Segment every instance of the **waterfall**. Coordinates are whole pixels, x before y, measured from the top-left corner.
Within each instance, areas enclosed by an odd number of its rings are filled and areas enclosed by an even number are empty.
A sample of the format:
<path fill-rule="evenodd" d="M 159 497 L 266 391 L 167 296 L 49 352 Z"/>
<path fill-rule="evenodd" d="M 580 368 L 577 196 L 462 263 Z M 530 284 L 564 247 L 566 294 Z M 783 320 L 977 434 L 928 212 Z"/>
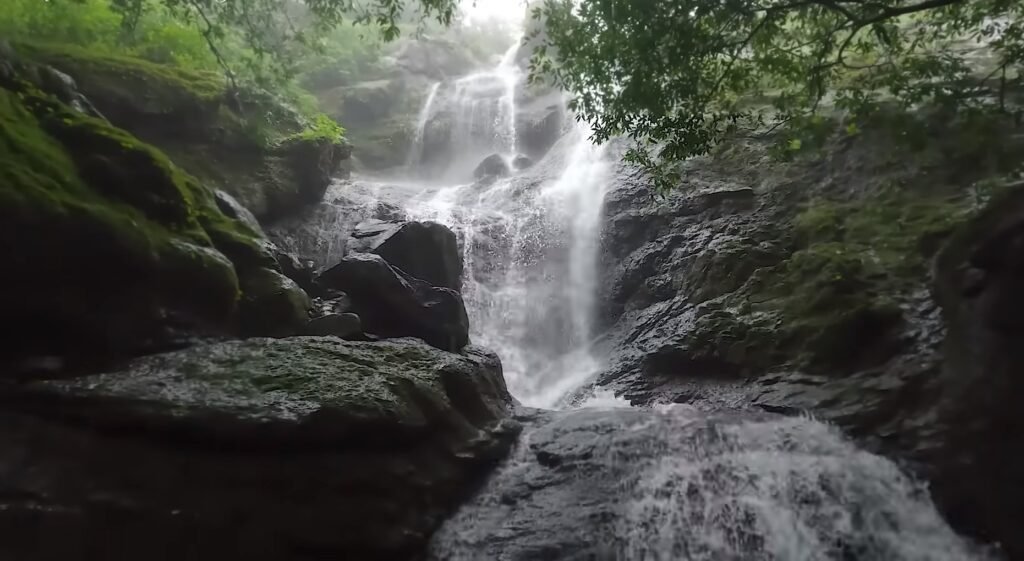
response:
<path fill-rule="evenodd" d="M 422 155 L 423 142 L 444 143 L 444 161 L 434 163 L 440 165 L 440 180 L 449 183 L 466 180 L 482 159 L 492 154 L 500 154 L 510 163 L 517 154 L 518 146 L 516 124 L 517 109 L 516 91 L 523 81 L 524 73 L 515 62 L 520 40 L 516 39 L 495 66 L 432 87 L 420 112 L 413 144 L 418 155 Z M 425 170 L 413 168 L 407 171 L 418 174 Z"/>
<path fill-rule="evenodd" d="M 516 124 L 531 104 L 522 101 L 524 72 L 516 66 L 518 40 L 494 67 L 430 86 L 418 115 L 404 182 L 361 176 L 329 192 L 329 206 L 349 216 L 433 220 L 449 226 L 456 234 L 464 260 L 463 294 L 470 319 L 472 341 L 499 354 L 510 393 L 524 405 L 555 411 L 526 410 L 519 415 L 526 429 L 514 456 L 496 471 L 478 495 L 446 523 L 433 540 L 431 560 L 554 559 L 729 561 L 961 561 L 989 559 L 988 555 L 954 533 L 940 517 L 925 488 L 888 460 L 860 449 L 833 428 L 810 418 L 790 418 L 738 410 L 684 408 L 636 409 L 604 391 L 576 409 L 565 410 L 569 398 L 601 370 L 603 359 L 592 350 L 604 194 L 615 182 L 610 153 L 590 143 L 587 124 L 576 122 L 529 165 L 509 166 L 508 173 L 475 180 L 473 169 L 496 153 L 509 163 L 531 146 Z M 341 223 L 328 211 L 319 232 Z"/>
<path fill-rule="evenodd" d="M 440 81 L 433 83 L 429 89 L 422 108 L 419 113 L 413 139 L 407 158 L 406 168 L 413 169 L 422 161 L 423 142 L 426 125 L 432 114 L 432 109 L 439 90 L 441 85 Z"/>
<path fill-rule="evenodd" d="M 496 350 L 502 358 L 509 390 L 526 405 L 551 408 L 595 373 L 599 365 L 590 348 L 602 201 L 610 175 L 603 149 L 588 143 L 588 131 L 581 125 L 563 138 L 546 158 L 523 174 L 497 181 L 488 186 L 474 183 L 458 185 L 431 192 L 409 204 L 412 216 L 442 222 L 457 232 L 464 250 L 464 272 L 463 292 L 470 315 L 473 341 Z"/>

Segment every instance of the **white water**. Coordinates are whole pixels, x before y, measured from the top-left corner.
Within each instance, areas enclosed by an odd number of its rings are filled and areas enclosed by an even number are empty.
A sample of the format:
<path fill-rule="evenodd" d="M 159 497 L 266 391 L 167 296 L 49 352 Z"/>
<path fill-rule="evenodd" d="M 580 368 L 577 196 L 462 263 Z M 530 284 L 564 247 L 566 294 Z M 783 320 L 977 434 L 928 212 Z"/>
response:
<path fill-rule="evenodd" d="M 414 177 L 427 173 L 450 185 L 466 180 L 481 160 L 494 153 L 501 154 L 510 162 L 517 154 L 518 147 L 516 90 L 522 83 L 524 74 L 515 61 L 521 38 L 517 39 L 494 67 L 470 73 L 463 77 L 431 87 L 420 114 L 411 162 L 421 164 L 420 169 L 410 166 L 409 171 Z M 424 140 L 447 145 L 439 153 L 438 161 L 428 162 L 423 153 Z"/>
<path fill-rule="evenodd" d="M 496 181 L 488 186 L 470 183 L 441 188 L 411 200 L 408 209 L 413 218 L 442 222 L 455 230 L 462 243 L 465 269 L 463 291 L 470 317 L 473 342 L 495 349 L 502 359 L 509 391 L 526 405 L 550 408 L 589 379 L 600 367 L 590 350 L 602 202 L 611 174 L 603 150 L 588 143 L 586 130 L 578 128 L 561 140 L 550 155 L 525 174 Z"/>
<path fill-rule="evenodd" d="M 472 341 L 498 351 L 511 393 L 526 405 L 551 408 L 595 373 L 599 366 L 590 350 L 602 202 L 611 175 L 604 150 L 588 142 L 589 130 L 576 126 L 531 168 L 491 182 L 473 182 L 473 171 L 484 158 L 499 153 L 509 165 L 518 155 L 517 91 L 526 76 L 515 62 L 520 36 L 493 67 L 429 87 L 419 114 L 407 174 L 410 178 L 404 190 L 413 194 L 400 203 L 412 219 L 439 221 L 454 229 L 460 241 L 464 259 L 463 293 L 470 317 Z M 447 154 L 446 162 L 429 162 L 424 159 L 424 143 L 430 144 L 429 154 Z M 432 167 L 443 170 L 427 187 L 421 179 Z M 439 137 L 434 129 L 448 132 Z"/>
<path fill-rule="evenodd" d="M 406 167 L 413 171 L 423 158 L 423 144 L 426 125 L 428 120 L 432 115 L 432 109 L 442 82 L 435 82 L 430 88 L 418 117 L 413 139 L 407 159 Z"/>
<path fill-rule="evenodd" d="M 526 432 L 513 457 L 491 478 L 485 488 L 444 525 L 433 540 L 430 559 L 448 561 L 544 559 L 581 559 L 638 561 L 991 561 L 991 554 L 955 534 L 936 511 L 926 489 L 886 459 L 859 449 L 835 429 L 810 419 L 731 413 L 713 414 L 679 405 L 660 410 L 634 411 L 603 402 L 590 408 L 554 414 Z M 540 451 L 559 460 L 557 464 L 538 462 Z"/>

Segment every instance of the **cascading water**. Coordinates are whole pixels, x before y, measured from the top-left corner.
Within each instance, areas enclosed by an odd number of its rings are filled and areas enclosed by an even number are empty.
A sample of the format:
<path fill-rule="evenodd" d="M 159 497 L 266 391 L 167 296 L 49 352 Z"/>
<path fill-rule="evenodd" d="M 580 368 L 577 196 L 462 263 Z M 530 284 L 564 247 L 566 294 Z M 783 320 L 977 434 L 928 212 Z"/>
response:
<path fill-rule="evenodd" d="M 431 87 L 420 115 L 414 147 L 415 154 L 411 154 L 409 172 L 419 175 L 427 170 L 414 164 L 424 164 L 423 141 L 432 133 L 443 136 L 445 147 L 442 166 L 433 172 L 443 181 L 451 183 L 465 180 L 476 165 L 485 157 L 494 153 L 505 155 L 511 161 L 517 150 L 516 113 L 516 91 L 522 80 L 523 72 L 516 63 L 515 57 L 519 43 L 518 39 L 493 68 L 468 74 L 455 80 Z"/>
<path fill-rule="evenodd" d="M 590 352 L 591 324 L 594 302 L 598 244 L 603 194 L 610 176 L 603 150 L 588 143 L 586 129 L 576 128 L 559 141 L 548 155 L 527 172 L 486 185 L 475 183 L 452 186 L 422 196 L 408 204 L 412 217 L 445 223 L 458 233 L 464 249 L 464 296 L 469 311 L 474 342 L 496 350 L 502 358 L 510 391 L 526 405 L 550 408 L 596 373 L 598 363 Z"/>
<path fill-rule="evenodd" d="M 599 395 L 584 408 L 567 411 L 525 410 L 518 415 L 527 428 L 513 457 L 494 474 L 483 490 L 440 529 L 429 556 L 439 561 L 563 559 L 737 561 L 960 561 L 988 559 L 988 555 L 956 535 L 942 520 L 925 490 L 887 459 L 860 450 L 831 427 L 809 418 L 788 418 L 746 411 L 698 410 L 683 405 L 650 410 L 623 408 L 613 396 Z M 510 392 L 526 406 L 557 408 L 599 370 L 602 362 L 591 351 L 603 197 L 615 180 L 607 153 L 588 142 L 588 130 L 579 124 L 566 127 L 560 139 L 531 165 L 515 165 L 506 176 L 473 180 L 475 166 L 492 154 L 512 163 L 524 148 L 516 127 L 522 76 L 513 46 L 494 68 L 430 87 L 419 115 L 404 182 L 357 178 L 333 194 L 364 217 L 404 213 L 409 218 L 442 222 L 456 231 L 464 257 L 463 293 L 470 317 L 473 342 L 496 350 L 502 360 Z M 320 231 L 339 221 L 325 218 Z"/>
<path fill-rule="evenodd" d="M 412 144 L 407 159 L 406 167 L 412 169 L 423 159 L 423 144 L 426 125 L 428 120 L 431 116 L 434 103 L 442 82 L 436 82 L 430 87 L 423 106 L 418 117 Z"/>

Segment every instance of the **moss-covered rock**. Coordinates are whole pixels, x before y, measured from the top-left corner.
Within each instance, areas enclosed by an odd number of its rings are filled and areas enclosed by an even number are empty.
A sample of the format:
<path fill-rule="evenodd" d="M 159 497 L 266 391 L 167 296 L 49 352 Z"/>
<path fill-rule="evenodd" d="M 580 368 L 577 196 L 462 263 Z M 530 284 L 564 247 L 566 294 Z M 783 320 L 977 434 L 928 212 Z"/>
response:
<path fill-rule="evenodd" d="M 927 274 L 929 260 L 938 247 L 938 243 L 969 216 L 971 206 L 965 197 L 940 197 L 899 192 L 864 197 L 854 202 L 812 201 L 794 218 L 794 230 L 800 247 L 777 265 L 756 271 L 748 283 L 749 292 L 740 297 L 748 310 L 779 313 L 782 321 L 778 337 L 781 347 L 792 352 L 797 365 L 838 372 L 865 365 L 859 359 L 867 346 L 880 349 L 873 358 L 883 361 L 897 349 L 898 330 L 903 314 L 900 305 Z"/>
<path fill-rule="evenodd" d="M 96 353 L 136 347 L 155 337 L 155 319 L 167 313 L 184 316 L 188 321 L 211 326 L 223 325 L 233 312 L 238 294 L 238 281 L 230 261 L 216 250 L 204 222 L 225 235 L 232 229 L 216 209 L 208 192 L 170 163 L 162 154 L 103 122 L 77 113 L 23 82 L 18 88 L 0 89 L 0 162 L 0 224 L 0 238 L 10 276 L 2 297 L 3 317 L 22 327 L 20 336 L 53 352 L 97 346 Z"/>
<path fill-rule="evenodd" d="M 73 46 L 44 44 L 18 44 L 18 49 L 26 57 L 40 64 L 51 65 L 74 78 L 80 90 L 111 123 L 162 149 L 177 164 L 206 183 L 229 192 L 263 221 L 271 221 L 295 211 L 305 205 L 318 202 L 343 161 L 349 157 L 350 147 L 340 138 L 327 139 L 301 134 L 312 125 L 300 113 L 269 93 L 252 88 L 230 91 L 222 76 L 213 73 L 195 72 L 134 58 L 101 54 Z"/>
<path fill-rule="evenodd" d="M 293 281 L 279 272 L 264 267 L 245 272 L 241 279 L 242 297 L 239 309 L 239 330 L 242 334 L 270 336 L 287 336 L 295 334 L 309 321 L 309 312 L 311 302 L 307 294 Z"/>
<path fill-rule="evenodd" d="M 0 313 L 16 327 L 19 344 L 8 346 L 4 359 L 37 354 L 56 354 L 76 361 L 80 358 L 102 359 L 140 352 L 167 344 L 180 333 L 232 331 L 235 322 L 242 278 L 248 311 L 258 302 L 276 310 L 281 299 L 297 307 L 309 305 L 304 292 L 279 281 L 271 291 L 262 280 L 280 277 L 276 261 L 262 236 L 247 224 L 222 214 L 211 191 L 171 162 L 162 152 L 104 121 L 75 110 L 40 89 L 39 68 L 16 60 L 7 60 L 12 71 L 0 83 L 0 240 L 9 276 L 0 299 Z M 258 334 L 280 333 L 277 325 Z M 285 322 L 297 329 L 303 322 Z"/>

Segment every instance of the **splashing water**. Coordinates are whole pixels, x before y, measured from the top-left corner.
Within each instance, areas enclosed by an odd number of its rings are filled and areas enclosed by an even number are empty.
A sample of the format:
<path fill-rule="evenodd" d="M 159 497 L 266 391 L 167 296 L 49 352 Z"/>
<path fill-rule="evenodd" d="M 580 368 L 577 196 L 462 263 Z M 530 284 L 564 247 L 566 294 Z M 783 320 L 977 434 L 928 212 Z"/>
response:
<path fill-rule="evenodd" d="M 990 561 L 990 554 L 956 535 L 938 514 L 925 489 L 900 471 L 891 461 L 858 449 L 833 428 L 813 420 L 731 412 L 710 414 L 681 405 L 658 411 L 599 407 L 549 414 L 523 436 L 515 455 L 493 476 L 484 489 L 441 528 L 434 538 L 429 559 L 440 561 L 567 559 L 662 561 Z"/>

